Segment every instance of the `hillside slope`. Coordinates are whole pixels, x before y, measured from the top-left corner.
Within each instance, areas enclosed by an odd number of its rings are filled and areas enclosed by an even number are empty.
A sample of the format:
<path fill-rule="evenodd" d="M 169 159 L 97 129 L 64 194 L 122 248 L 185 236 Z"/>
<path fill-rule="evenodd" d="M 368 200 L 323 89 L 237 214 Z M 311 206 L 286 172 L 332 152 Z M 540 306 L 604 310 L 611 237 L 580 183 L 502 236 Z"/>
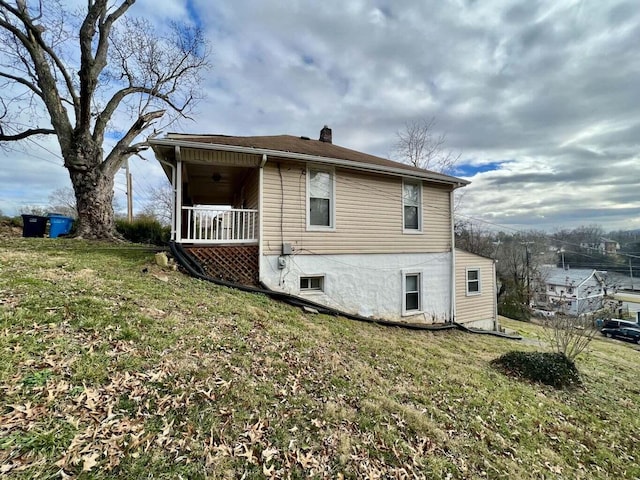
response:
<path fill-rule="evenodd" d="M 599 339 L 577 365 L 584 375 L 584 388 L 565 392 L 508 378 L 491 368 L 489 361 L 510 350 L 535 348 L 519 342 L 456 331 L 420 332 L 375 326 L 321 315 L 311 316 L 262 296 L 246 294 L 192 279 L 176 271 L 162 271 L 153 264 L 153 252 L 133 246 L 116 246 L 71 240 L 17 239 L 0 242 L 0 472 L 11 478 L 57 477 L 104 478 L 305 478 L 310 476 L 332 478 L 639 478 L 640 392 L 636 370 L 640 353 L 630 345 Z M 537 335 L 535 325 L 512 323 L 530 337 Z"/>

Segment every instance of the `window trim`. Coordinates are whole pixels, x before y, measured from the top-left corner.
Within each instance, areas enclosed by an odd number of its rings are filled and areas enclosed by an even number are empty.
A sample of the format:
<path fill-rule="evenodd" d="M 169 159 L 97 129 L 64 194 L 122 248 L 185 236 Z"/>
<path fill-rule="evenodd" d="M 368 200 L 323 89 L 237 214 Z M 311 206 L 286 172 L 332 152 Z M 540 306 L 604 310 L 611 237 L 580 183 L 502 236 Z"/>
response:
<path fill-rule="evenodd" d="M 336 197 L 336 183 L 335 168 L 321 166 L 311 165 L 306 168 L 306 230 L 309 231 L 335 231 L 336 229 L 335 213 Z M 310 172 L 312 171 L 325 172 L 330 174 L 331 180 L 331 191 L 329 215 L 329 226 L 315 225 L 311 225 L 310 220 Z"/>
<path fill-rule="evenodd" d="M 423 234 L 423 182 L 419 180 L 415 180 L 404 178 L 402 180 L 401 200 L 402 208 L 402 230 L 404 234 Z M 404 189 L 407 184 L 411 185 L 415 185 L 419 187 L 418 192 L 419 196 L 417 208 L 418 208 L 418 229 L 407 229 L 405 226 L 405 200 Z M 413 206 L 412 204 L 407 206 Z"/>
<path fill-rule="evenodd" d="M 424 313 L 423 306 L 424 308 L 423 297 L 423 272 L 419 270 L 401 270 L 402 304 L 402 316 L 409 316 L 418 315 Z M 407 293 L 411 293 L 406 291 L 406 280 L 408 276 L 418 276 L 418 309 L 414 310 L 407 310 Z"/>
<path fill-rule="evenodd" d="M 320 274 L 310 275 L 300 275 L 298 281 L 298 286 L 300 293 L 305 294 L 324 293 L 325 289 L 325 275 Z M 304 279 L 320 279 L 320 288 L 302 288 L 301 283 Z"/>
<path fill-rule="evenodd" d="M 465 271 L 466 296 L 473 296 L 482 295 L 481 267 L 467 267 Z M 474 292 L 470 291 L 469 286 L 470 281 L 477 282 L 478 286 L 478 290 Z M 477 280 L 469 280 L 469 272 L 476 271 L 478 276 Z"/>

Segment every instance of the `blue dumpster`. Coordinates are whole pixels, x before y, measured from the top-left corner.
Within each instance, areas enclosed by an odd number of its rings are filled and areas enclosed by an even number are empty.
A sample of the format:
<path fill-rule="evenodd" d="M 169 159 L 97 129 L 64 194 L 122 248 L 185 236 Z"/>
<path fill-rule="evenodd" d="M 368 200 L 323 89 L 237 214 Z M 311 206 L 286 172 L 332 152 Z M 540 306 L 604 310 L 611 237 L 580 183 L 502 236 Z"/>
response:
<path fill-rule="evenodd" d="M 71 230 L 73 223 L 74 219 L 66 216 L 54 213 L 49 213 L 50 228 L 49 235 L 50 238 L 56 238 L 62 235 L 67 235 Z"/>
<path fill-rule="evenodd" d="M 26 214 L 22 214 L 23 222 L 23 237 L 44 237 L 48 218 L 43 216 Z"/>

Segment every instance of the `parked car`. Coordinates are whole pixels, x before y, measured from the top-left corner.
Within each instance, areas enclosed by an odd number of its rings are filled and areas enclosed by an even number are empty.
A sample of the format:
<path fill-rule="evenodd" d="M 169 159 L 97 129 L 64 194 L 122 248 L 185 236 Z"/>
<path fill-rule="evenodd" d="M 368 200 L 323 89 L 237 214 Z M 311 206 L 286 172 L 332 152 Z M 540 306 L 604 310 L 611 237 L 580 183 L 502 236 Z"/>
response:
<path fill-rule="evenodd" d="M 617 338 L 634 342 L 640 344 L 640 328 L 635 328 L 624 326 L 620 326 L 616 328 L 608 328 L 606 327 L 601 330 L 602 334 L 609 338 Z"/>
<path fill-rule="evenodd" d="M 611 329 L 611 328 L 615 329 L 625 327 L 640 329 L 640 324 L 636 322 L 630 320 L 626 320 L 611 318 L 613 319 L 600 319 L 596 320 L 596 326 L 599 328 L 607 328 Z"/>

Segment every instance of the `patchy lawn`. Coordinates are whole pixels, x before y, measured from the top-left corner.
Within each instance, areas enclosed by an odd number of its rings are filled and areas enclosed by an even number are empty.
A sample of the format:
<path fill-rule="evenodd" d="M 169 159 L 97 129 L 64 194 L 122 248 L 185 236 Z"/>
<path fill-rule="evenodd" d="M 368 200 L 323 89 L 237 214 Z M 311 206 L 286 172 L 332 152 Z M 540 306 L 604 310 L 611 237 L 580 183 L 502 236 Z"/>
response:
<path fill-rule="evenodd" d="M 520 478 L 640 478 L 640 385 L 638 381 L 639 350 L 631 344 L 596 339 L 588 353 L 576 361 L 585 385 L 577 390 L 559 390 L 506 377 L 491 367 L 489 361 L 512 349 L 532 351 L 539 347 L 494 337 L 451 331 L 432 333 L 380 327 L 322 315 L 310 316 L 264 297 L 221 288 L 153 265 L 153 252 L 133 246 L 115 246 L 71 240 L 17 239 L 0 242 L 0 472 L 9 478 L 110 478 L 307 478 Z M 540 334 L 536 325 L 507 321 L 508 326 L 533 339 Z"/>

